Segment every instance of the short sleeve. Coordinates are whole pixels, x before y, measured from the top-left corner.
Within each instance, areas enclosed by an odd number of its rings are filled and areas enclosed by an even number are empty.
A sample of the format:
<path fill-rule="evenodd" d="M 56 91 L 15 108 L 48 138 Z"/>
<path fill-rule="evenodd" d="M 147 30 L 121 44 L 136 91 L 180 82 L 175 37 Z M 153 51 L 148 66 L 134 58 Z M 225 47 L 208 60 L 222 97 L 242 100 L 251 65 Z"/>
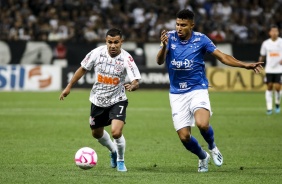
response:
<path fill-rule="evenodd" d="M 93 50 L 87 54 L 83 60 L 82 59 L 81 66 L 87 70 L 91 70 L 97 58 L 97 49 L 95 49 Z"/>
<path fill-rule="evenodd" d="M 136 79 L 141 79 L 141 76 L 138 68 L 134 61 L 134 60 L 131 55 L 127 55 L 129 56 L 126 59 L 125 66 L 127 73 L 128 77 L 131 82 Z"/>
<path fill-rule="evenodd" d="M 206 51 L 206 52 L 211 53 L 212 53 L 217 49 L 214 43 L 205 35 L 204 38 L 205 47 L 204 47 Z"/>

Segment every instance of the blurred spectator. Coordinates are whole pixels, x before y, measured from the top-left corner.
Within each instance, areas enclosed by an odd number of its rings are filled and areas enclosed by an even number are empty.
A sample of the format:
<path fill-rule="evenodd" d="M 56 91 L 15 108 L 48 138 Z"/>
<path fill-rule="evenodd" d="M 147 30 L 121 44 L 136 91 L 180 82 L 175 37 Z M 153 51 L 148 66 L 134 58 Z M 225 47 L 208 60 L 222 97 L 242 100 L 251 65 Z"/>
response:
<path fill-rule="evenodd" d="M 62 41 L 59 41 L 55 47 L 54 50 L 54 58 L 59 59 L 65 59 L 66 57 L 67 52 L 67 48 L 66 47 Z"/>
<path fill-rule="evenodd" d="M 217 29 L 213 31 L 208 35 L 212 41 L 217 42 L 221 42 L 225 41 L 226 35 L 222 28 L 220 27 L 217 28 Z"/>
<path fill-rule="evenodd" d="M 55 47 L 54 46 L 53 55 L 53 63 L 54 65 L 58 65 L 64 67 L 66 67 L 68 64 L 66 57 L 67 51 L 67 49 L 63 42 L 64 41 L 59 41 Z"/>
<path fill-rule="evenodd" d="M 280 12 L 282 8 L 282 0 L 243 0 L 239 1 L 235 0 L 228 1 L 214 0 L 101 0 L 97 1 L 89 0 L 0 0 L 0 40 L 13 40 L 56 41 L 61 40 L 73 42 L 86 42 L 97 41 L 103 39 L 106 30 L 112 27 L 120 27 L 124 32 L 125 39 L 135 41 L 159 41 L 159 33 L 161 29 L 175 29 L 175 22 L 174 18 L 176 13 L 183 8 L 187 8 L 195 12 L 197 18 L 195 21 L 197 26 L 196 29 L 201 29 L 203 33 L 208 35 L 212 33 L 218 31 L 218 26 L 226 35 L 225 40 L 236 42 L 260 42 L 268 37 L 264 32 L 265 26 L 272 24 L 278 25 L 280 30 L 282 29 L 282 15 Z"/>

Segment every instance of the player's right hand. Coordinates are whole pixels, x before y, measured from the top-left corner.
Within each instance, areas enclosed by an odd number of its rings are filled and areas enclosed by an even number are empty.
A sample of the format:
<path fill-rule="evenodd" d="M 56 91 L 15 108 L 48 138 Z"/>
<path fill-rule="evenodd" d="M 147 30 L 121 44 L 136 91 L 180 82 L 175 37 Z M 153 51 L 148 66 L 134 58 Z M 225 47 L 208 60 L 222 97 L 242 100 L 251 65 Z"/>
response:
<path fill-rule="evenodd" d="M 64 97 L 68 97 L 67 96 L 70 92 L 70 90 L 66 88 L 66 89 L 63 90 L 59 98 L 59 100 L 64 100 Z"/>
<path fill-rule="evenodd" d="M 165 47 L 166 46 L 168 42 L 168 37 L 167 32 L 168 31 L 164 30 L 161 32 L 161 36 L 160 39 L 162 43 L 163 46 Z"/>

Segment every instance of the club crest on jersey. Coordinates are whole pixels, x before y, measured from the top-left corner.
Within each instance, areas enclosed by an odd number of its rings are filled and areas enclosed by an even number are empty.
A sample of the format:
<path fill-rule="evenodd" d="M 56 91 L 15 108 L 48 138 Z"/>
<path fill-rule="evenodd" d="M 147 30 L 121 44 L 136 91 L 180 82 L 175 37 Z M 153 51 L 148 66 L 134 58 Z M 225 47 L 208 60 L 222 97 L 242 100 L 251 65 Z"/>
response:
<path fill-rule="evenodd" d="M 120 62 L 116 62 L 115 67 L 114 68 L 115 72 L 121 72 L 123 69 L 123 67 Z"/>
<path fill-rule="evenodd" d="M 175 44 L 171 44 L 171 49 L 175 50 L 174 49 L 176 48 L 176 45 Z"/>

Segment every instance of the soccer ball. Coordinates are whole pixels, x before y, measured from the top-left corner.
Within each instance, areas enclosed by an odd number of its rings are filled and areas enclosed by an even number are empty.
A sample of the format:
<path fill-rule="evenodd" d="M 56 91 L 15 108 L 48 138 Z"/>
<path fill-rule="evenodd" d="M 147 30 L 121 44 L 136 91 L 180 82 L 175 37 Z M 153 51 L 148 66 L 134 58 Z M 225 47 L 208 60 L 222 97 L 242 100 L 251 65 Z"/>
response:
<path fill-rule="evenodd" d="M 97 163 L 98 158 L 97 154 L 94 149 L 93 149 L 89 147 L 82 147 L 76 152 L 75 157 L 75 162 L 78 167 L 82 169 L 87 170 L 93 168 Z"/>

